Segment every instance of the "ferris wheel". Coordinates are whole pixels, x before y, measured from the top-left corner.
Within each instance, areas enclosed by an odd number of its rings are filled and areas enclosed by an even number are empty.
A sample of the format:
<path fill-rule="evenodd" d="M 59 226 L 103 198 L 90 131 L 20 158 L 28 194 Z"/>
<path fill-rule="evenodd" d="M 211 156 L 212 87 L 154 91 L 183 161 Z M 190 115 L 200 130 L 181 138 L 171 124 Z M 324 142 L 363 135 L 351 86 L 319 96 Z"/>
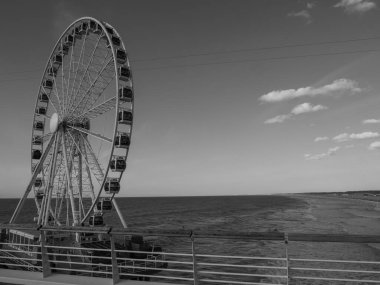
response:
<path fill-rule="evenodd" d="M 126 163 L 132 134 L 133 110 L 133 93 L 132 76 L 125 46 L 116 30 L 110 24 L 85 16 L 75 21 L 66 29 L 57 42 L 50 55 L 46 65 L 38 92 L 33 118 L 31 148 L 31 179 L 11 218 L 10 223 L 15 222 L 29 194 L 33 195 L 37 210 L 36 222 L 40 225 L 88 225 L 92 226 L 103 225 L 105 215 L 109 212 L 115 210 L 123 226 L 127 226 L 115 199 L 120 190 L 120 182 L 127 165 Z"/>

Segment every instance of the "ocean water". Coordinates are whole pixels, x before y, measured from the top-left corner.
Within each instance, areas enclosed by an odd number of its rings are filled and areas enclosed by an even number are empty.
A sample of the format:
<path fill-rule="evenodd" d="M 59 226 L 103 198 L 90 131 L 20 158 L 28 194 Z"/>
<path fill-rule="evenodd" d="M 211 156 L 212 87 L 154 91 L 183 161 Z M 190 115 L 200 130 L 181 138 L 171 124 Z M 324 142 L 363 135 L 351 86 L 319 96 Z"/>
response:
<path fill-rule="evenodd" d="M 196 231 L 225 232 L 259 232 L 272 231 L 334 233 L 334 225 L 327 227 L 325 221 L 317 221 L 310 211 L 310 205 L 305 201 L 294 196 L 270 195 L 266 196 L 227 196 L 205 197 L 161 197 L 139 198 L 118 198 L 118 203 L 127 223 L 131 229 L 160 230 L 173 230 L 184 229 Z M 297 242 L 288 244 L 289 253 L 290 257 L 360 260 L 380 260 L 380 251 L 366 244 L 314 243 Z M 285 257 L 285 247 L 283 241 L 264 241 L 220 239 L 205 239 L 196 241 L 197 253 L 208 254 L 277 257 Z M 191 238 L 150 237 L 164 248 L 165 252 L 174 252 L 191 253 Z M 0 199 L 0 223 L 8 222 L 18 202 L 18 199 Z M 36 214 L 34 200 L 28 199 L 16 223 L 30 223 Z M 117 216 L 108 214 L 105 218 L 107 224 L 115 226 L 121 226 Z"/>
<path fill-rule="evenodd" d="M 276 211 L 280 212 L 285 210 L 307 208 L 307 203 L 300 199 L 284 196 L 278 196 L 212 196 L 202 197 L 159 197 L 137 198 L 117 198 L 118 204 L 125 218 L 128 225 L 132 228 L 142 228 L 151 230 L 156 229 L 183 229 L 219 231 L 240 231 L 244 232 L 261 231 L 278 229 L 275 224 L 269 223 L 258 226 L 258 222 L 265 220 L 266 216 Z M 10 218 L 18 202 L 18 199 L 0 199 L 0 223 L 7 222 Z M 32 222 L 33 217 L 36 216 L 36 208 L 33 199 L 28 199 L 25 204 L 16 223 L 27 223 Z M 115 226 L 122 226 L 116 216 L 106 214 L 106 223 Z"/>

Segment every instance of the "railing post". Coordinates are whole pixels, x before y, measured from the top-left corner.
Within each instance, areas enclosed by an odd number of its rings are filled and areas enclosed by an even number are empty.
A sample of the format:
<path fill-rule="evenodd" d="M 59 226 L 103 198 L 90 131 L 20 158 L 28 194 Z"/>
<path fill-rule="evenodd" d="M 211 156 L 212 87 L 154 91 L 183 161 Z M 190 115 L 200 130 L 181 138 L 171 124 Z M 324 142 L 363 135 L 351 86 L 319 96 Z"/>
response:
<path fill-rule="evenodd" d="M 192 230 L 190 234 L 190 236 L 192 245 L 192 249 L 193 267 L 193 275 L 194 285 L 198 285 L 198 274 L 196 258 L 195 243 L 195 235 Z"/>
<path fill-rule="evenodd" d="M 112 274 L 113 284 L 117 284 L 119 282 L 120 278 L 118 267 L 117 259 L 117 255 L 115 249 L 115 242 L 114 238 L 112 234 L 109 234 L 111 246 L 111 250 L 112 268 Z"/>
<path fill-rule="evenodd" d="M 286 284 L 289 285 L 291 280 L 290 277 L 289 272 L 290 274 L 290 263 L 288 251 L 288 235 L 289 234 L 285 233 L 285 241 L 284 239 L 285 246 L 286 262 L 286 270 L 287 280 Z"/>
<path fill-rule="evenodd" d="M 41 255 L 41 261 L 43 277 L 47 277 L 51 275 L 51 271 L 48 254 L 47 248 L 45 246 L 45 241 L 46 235 L 44 231 L 45 230 L 40 230 L 40 237 Z"/>

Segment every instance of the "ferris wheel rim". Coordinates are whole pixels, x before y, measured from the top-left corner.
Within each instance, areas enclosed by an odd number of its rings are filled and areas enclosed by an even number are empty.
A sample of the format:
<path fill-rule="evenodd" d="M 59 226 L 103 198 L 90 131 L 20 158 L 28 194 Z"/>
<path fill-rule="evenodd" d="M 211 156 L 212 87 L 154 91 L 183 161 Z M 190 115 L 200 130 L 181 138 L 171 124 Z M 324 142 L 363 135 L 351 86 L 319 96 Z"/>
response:
<path fill-rule="evenodd" d="M 110 48 L 112 55 L 114 75 L 115 85 L 115 96 L 116 100 L 113 112 L 115 114 L 114 119 L 111 145 L 111 149 L 109 150 L 108 159 L 105 170 L 103 174 L 103 178 L 98 191 L 96 197 L 93 201 L 91 206 L 87 211 L 80 223 L 84 222 L 92 212 L 104 189 L 104 185 L 107 179 L 110 170 L 110 166 L 114 153 L 116 135 L 118 131 L 118 117 L 120 110 L 120 105 L 118 91 L 119 93 L 120 84 L 118 76 L 118 64 L 115 52 L 115 47 L 107 30 L 107 26 L 111 27 L 120 40 L 122 49 L 126 52 L 125 45 L 116 29 L 109 24 L 98 20 L 92 17 L 81 17 L 70 24 L 61 35 L 54 46 L 47 61 L 40 83 L 37 97 L 35 105 L 35 111 L 39 104 L 39 95 L 43 89 L 43 83 L 46 78 L 47 71 L 51 63 L 52 58 L 56 53 L 57 49 L 62 43 L 63 38 L 74 28 L 76 24 L 86 21 L 93 21 L 101 27 L 103 32 L 111 46 Z M 53 103 L 49 102 L 55 110 L 60 122 L 64 119 L 65 114 L 61 103 L 57 111 Z M 33 139 L 35 131 L 34 129 L 34 125 L 39 115 L 34 111 L 33 120 L 31 144 L 31 151 L 33 151 Z M 130 87 L 134 95 L 132 72 L 130 75 Z M 132 135 L 133 123 L 131 120 L 129 132 L 129 139 Z M 130 64 L 127 55 L 125 65 L 130 69 Z M 131 104 L 132 119 L 134 111 L 133 105 L 134 99 Z M 126 162 L 129 151 L 129 146 L 124 157 Z M 119 178 L 120 181 L 125 171 L 121 171 Z M 33 159 L 31 159 L 32 166 L 33 168 Z M 46 122 L 46 118 L 44 118 L 43 122 Z M 111 198 L 114 199 L 114 193 Z M 43 135 L 45 135 L 45 131 L 43 131 Z M 47 109 L 50 105 L 48 103 Z"/>

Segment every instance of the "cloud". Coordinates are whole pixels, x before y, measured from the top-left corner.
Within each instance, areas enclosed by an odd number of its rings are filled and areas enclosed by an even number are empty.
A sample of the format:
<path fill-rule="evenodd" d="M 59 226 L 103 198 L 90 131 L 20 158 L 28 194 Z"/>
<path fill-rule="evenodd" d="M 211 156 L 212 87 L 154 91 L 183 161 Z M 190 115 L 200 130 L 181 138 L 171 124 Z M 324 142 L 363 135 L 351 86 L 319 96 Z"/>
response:
<path fill-rule="evenodd" d="M 380 141 L 374 141 L 376 142 L 372 142 L 369 146 L 368 149 L 371 150 L 376 150 L 380 149 Z"/>
<path fill-rule="evenodd" d="M 310 2 L 306 4 L 307 9 L 313 9 L 315 7 L 315 3 L 311 2 Z"/>
<path fill-rule="evenodd" d="M 326 137 L 317 137 L 313 140 L 316 142 L 325 141 L 329 140 L 329 138 L 325 136 Z"/>
<path fill-rule="evenodd" d="M 347 91 L 354 93 L 355 92 L 359 92 L 362 90 L 358 86 L 358 82 L 348 79 L 343 78 L 334 81 L 331 83 L 317 88 L 309 86 L 307 87 L 302 87 L 297 89 L 275 90 L 261 96 L 260 96 L 259 100 L 263 102 L 279 102 L 293 99 L 303 97 L 311 97 L 323 95 L 329 95 L 334 94 L 338 92 L 342 92 Z"/>
<path fill-rule="evenodd" d="M 288 114 L 289 115 L 279 115 L 273 118 L 269 119 L 264 122 L 266 124 L 281 123 L 290 118 L 292 116 Z"/>
<path fill-rule="evenodd" d="M 363 139 L 376 138 L 380 136 L 380 134 L 376 132 L 372 132 L 368 131 L 367 132 L 357 133 L 347 134 L 349 133 L 343 133 L 338 135 L 331 139 L 337 142 L 343 142 L 352 140 Z"/>
<path fill-rule="evenodd" d="M 362 123 L 365 124 L 375 124 L 380 123 L 380 119 L 365 119 L 367 120 L 363 120 Z"/>
<path fill-rule="evenodd" d="M 312 22 L 312 18 L 310 14 L 307 10 L 302 10 L 298 12 L 294 12 L 288 13 L 288 15 L 286 16 L 291 17 L 296 17 L 305 19 L 307 24 L 313 23 Z"/>
<path fill-rule="evenodd" d="M 293 108 L 293 109 L 291 112 L 292 114 L 297 115 L 305 113 L 316 112 L 318 111 L 327 109 L 327 107 L 322 105 L 317 105 L 313 106 L 309 103 L 302 103 Z"/>
<path fill-rule="evenodd" d="M 333 155 L 338 151 L 339 151 L 340 147 L 338 146 L 327 149 L 329 150 L 326 151 L 328 152 L 313 155 L 311 154 L 305 154 L 304 156 L 306 160 L 318 160 L 329 157 Z"/>
<path fill-rule="evenodd" d="M 314 106 L 309 103 L 303 103 L 294 107 L 292 111 L 289 114 L 279 115 L 273 118 L 269 119 L 264 122 L 265 124 L 282 123 L 286 120 L 289 119 L 294 116 L 306 113 L 316 112 L 322 110 L 327 109 L 327 107 L 320 105 L 316 105 Z"/>
<path fill-rule="evenodd" d="M 375 8 L 376 8 L 376 3 L 372 0 L 341 0 L 333 7 L 338 8 L 343 8 L 345 12 L 349 14 L 356 13 L 363 13 L 371 10 Z"/>

